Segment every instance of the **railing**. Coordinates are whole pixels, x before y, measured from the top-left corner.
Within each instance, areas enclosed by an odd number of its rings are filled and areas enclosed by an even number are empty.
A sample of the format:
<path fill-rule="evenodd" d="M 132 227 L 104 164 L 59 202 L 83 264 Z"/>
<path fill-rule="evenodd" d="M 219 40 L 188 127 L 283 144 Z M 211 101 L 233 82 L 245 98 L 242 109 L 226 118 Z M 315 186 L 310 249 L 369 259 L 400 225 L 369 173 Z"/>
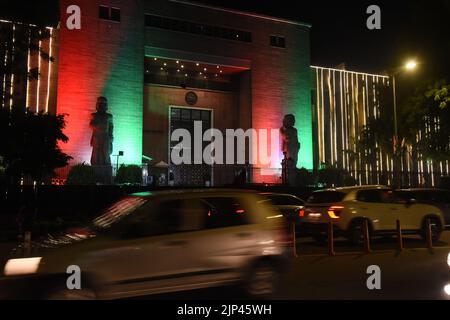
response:
<path fill-rule="evenodd" d="M 213 166 L 201 165 L 171 166 L 161 167 L 142 165 L 142 186 L 216 186 L 241 185 L 254 183 L 265 184 L 283 184 L 282 173 L 282 168 L 262 168 L 245 165 L 217 165 Z M 437 172 L 410 172 L 376 171 L 368 170 L 348 172 L 343 170 L 334 169 L 314 170 L 288 170 L 289 175 L 296 174 L 283 180 L 292 186 L 311 187 L 336 187 L 360 185 L 386 185 L 395 187 L 428 188 L 449 185 L 449 177 Z M 71 167 L 65 167 L 57 170 L 55 176 L 43 179 L 42 184 L 64 185 Z M 114 178 L 116 174 L 116 167 L 108 167 L 112 174 L 108 179 L 104 179 L 98 184 L 114 184 Z M 32 185 L 37 183 L 30 178 L 23 178 L 22 185 Z"/>

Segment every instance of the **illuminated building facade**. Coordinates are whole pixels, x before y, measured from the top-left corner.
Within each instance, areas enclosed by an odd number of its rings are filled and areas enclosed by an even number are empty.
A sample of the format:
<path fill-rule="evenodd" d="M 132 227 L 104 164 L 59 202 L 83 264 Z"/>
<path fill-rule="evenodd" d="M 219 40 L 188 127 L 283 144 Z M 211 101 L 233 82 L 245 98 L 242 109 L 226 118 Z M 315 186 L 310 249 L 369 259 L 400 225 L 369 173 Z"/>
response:
<path fill-rule="evenodd" d="M 293 113 L 296 117 L 302 147 L 298 166 L 313 168 L 309 40 L 309 26 L 302 23 L 223 9 L 213 8 L 188 2 L 163 0 L 141 1 L 110 0 L 106 1 L 63 1 L 61 3 L 61 17 L 57 112 L 68 114 L 66 132 L 70 140 L 63 150 L 74 157 L 74 162 L 88 162 L 90 155 L 88 118 L 95 106 L 96 98 L 101 95 L 108 98 L 115 125 L 114 152 L 124 151 L 121 163 L 141 164 L 143 154 L 157 163 L 162 161 L 170 164 L 170 132 L 177 128 L 190 125 L 193 121 L 202 119 L 205 124 L 224 131 L 229 128 L 280 129 L 284 114 Z M 74 3 L 81 8 L 81 30 L 71 30 L 65 25 L 66 8 Z M 209 174 L 202 167 L 174 171 L 176 177 L 191 170 L 179 183 L 201 180 Z M 217 183 L 231 182 L 226 177 L 233 179 L 233 168 L 215 166 L 210 178 Z M 261 175 L 257 164 L 252 171 L 252 180 L 256 182 L 279 182 L 279 170 L 274 170 L 272 175 Z M 187 92 L 195 92 L 196 101 L 186 102 Z"/>
<path fill-rule="evenodd" d="M 0 80 L 1 96 L 1 107 L 12 108 L 15 106 L 25 106 L 36 112 L 56 112 L 56 93 L 58 68 L 57 67 L 57 62 L 49 63 L 48 59 L 39 54 L 37 49 L 31 51 L 30 47 L 39 48 L 50 56 L 58 55 L 57 30 L 51 27 L 39 28 L 38 26 L 5 20 L 0 20 L 0 26 L 3 38 L 8 40 L 0 48 L 0 59 L 5 69 Z M 39 73 L 39 78 L 34 81 L 27 73 Z"/>
<path fill-rule="evenodd" d="M 171 165 L 170 153 L 174 146 L 170 139 L 171 132 L 178 128 L 192 129 L 194 121 L 202 121 L 203 130 L 213 127 L 223 132 L 227 129 L 279 129 L 285 114 L 294 113 L 301 146 L 297 167 L 312 170 L 326 163 L 350 172 L 358 183 L 390 183 L 393 163 L 385 151 L 379 149 L 370 163 L 361 161 L 355 143 L 368 119 L 378 116 L 380 105 L 387 102 L 380 97 L 390 88 L 389 78 L 384 76 L 310 66 L 310 26 L 304 23 L 202 5 L 182 0 L 60 0 L 60 20 L 58 28 L 46 28 L 51 36 L 36 44 L 56 59 L 50 64 L 36 55 L 28 54 L 27 63 L 21 72 L 35 68 L 39 68 L 40 76 L 38 81 L 26 81 L 11 87 L 18 99 L 26 99 L 25 105 L 32 109 L 66 114 L 68 143 L 61 146 L 63 150 L 74 158 L 71 164 L 89 162 L 91 153 L 89 119 L 98 96 L 107 96 L 109 108 L 114 117 L 114 133 L 113 156 L 124 151 L 118 162 L 139 165 L 151 158 L 150 164 L 167 163 L 175 184 L 203 185 L 206 180 L 215 185 L 231 183 L 236 171 L 234 166 L 216 165 L 212 168 L 200 165 L 187 167 Z M 252 182 L 279 183 L 282 155 L 278 154 L 280 166 L 276 168 L 267 168 L 261 165 L 253 166 L 250 177 Z M 415 172 L 419 181 L 422 174 L 433 172 L 436 176 L 448 172 L 448 163 L 431 164 L 422 162 L 402 164 L 404 171 Z M 70 5 L 77 5 L 81 11 L 81 29 L 70 30 L 66 23 L 71 14 L 66 12 Z M 2 25 L 8 25 L 13 39 L 20 32 L 32 26 L 3 21 Z M 8 107 L 14 105 L 4 88 L 2 104 Z M 11 51 L 0 52 L 7 59 L 11 59 Z M 2 85 L 8 81 L 15 83 L 14 79 L 3 79 Z"/>

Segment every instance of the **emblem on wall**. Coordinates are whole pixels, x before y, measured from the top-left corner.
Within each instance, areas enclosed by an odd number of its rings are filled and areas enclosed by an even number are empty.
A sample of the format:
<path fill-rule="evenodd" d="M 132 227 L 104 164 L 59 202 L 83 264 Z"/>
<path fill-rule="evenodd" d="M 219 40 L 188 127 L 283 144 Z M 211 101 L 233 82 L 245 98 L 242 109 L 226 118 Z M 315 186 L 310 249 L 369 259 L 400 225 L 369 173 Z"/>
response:
<path fill-rule="evenodd" d="M 185 100 L 188 105 L 195 105 L 197 103 L 198 99 L 198 97 L 196 93 L 192 91 L 190 91 L 186 93 Z"/>

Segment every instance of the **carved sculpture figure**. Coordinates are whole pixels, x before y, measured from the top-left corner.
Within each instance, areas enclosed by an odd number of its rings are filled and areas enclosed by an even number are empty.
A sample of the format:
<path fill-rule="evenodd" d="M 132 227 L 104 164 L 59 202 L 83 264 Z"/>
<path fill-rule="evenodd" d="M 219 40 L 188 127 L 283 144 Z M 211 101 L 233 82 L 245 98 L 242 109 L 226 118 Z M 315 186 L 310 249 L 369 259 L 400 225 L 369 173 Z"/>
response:
<path fill-rule="evenodd" d="M 93 166 L 110 166 L 111 164 L 110 155 L 112 154 L 113 132 L 113 116 L 108 112 L 108 103 L 106 97 L 98 97 L 97 99 L 96 112 L 91 114 L 90 126 L 92 130 L 92 135 L 90 143 L 92 147 L 91 164 Z"/>

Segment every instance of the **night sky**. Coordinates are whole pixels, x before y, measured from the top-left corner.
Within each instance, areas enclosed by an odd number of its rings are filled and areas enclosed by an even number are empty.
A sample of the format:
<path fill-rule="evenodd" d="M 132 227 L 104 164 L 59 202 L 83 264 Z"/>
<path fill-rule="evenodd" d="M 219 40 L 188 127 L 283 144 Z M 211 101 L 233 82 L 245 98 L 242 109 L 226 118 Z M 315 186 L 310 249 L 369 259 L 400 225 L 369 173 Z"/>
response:
<path fill-rule="evenodd" d="M 450 0 L 397 0 L 383 1 L 377 0 L 367 1 L 363 0 L 357 1 L 342 0 L 338 1 L 325 1 L 315 0 L 311 1 L 275 0 L 197 0 L 204 3 L 301 21 L 312 24 L 311 37 L 311 64 L 332 67 L 345 62 L 348 69 L 376 73 L 399 66 L 408 58 L 417 58 L 421 64 L 416 77 L 450 77 Z M 0 0 L 1 6 L 0 15 L 4 17 L 15 16 L 19 19 L 40 23 L 55 24 L 58 19 L 57 0 L 23 1 Z M 382 30 L 371 31 L 366 28 L 366 8 L 371 4 L 380 5 L 382 12 Z"/>

